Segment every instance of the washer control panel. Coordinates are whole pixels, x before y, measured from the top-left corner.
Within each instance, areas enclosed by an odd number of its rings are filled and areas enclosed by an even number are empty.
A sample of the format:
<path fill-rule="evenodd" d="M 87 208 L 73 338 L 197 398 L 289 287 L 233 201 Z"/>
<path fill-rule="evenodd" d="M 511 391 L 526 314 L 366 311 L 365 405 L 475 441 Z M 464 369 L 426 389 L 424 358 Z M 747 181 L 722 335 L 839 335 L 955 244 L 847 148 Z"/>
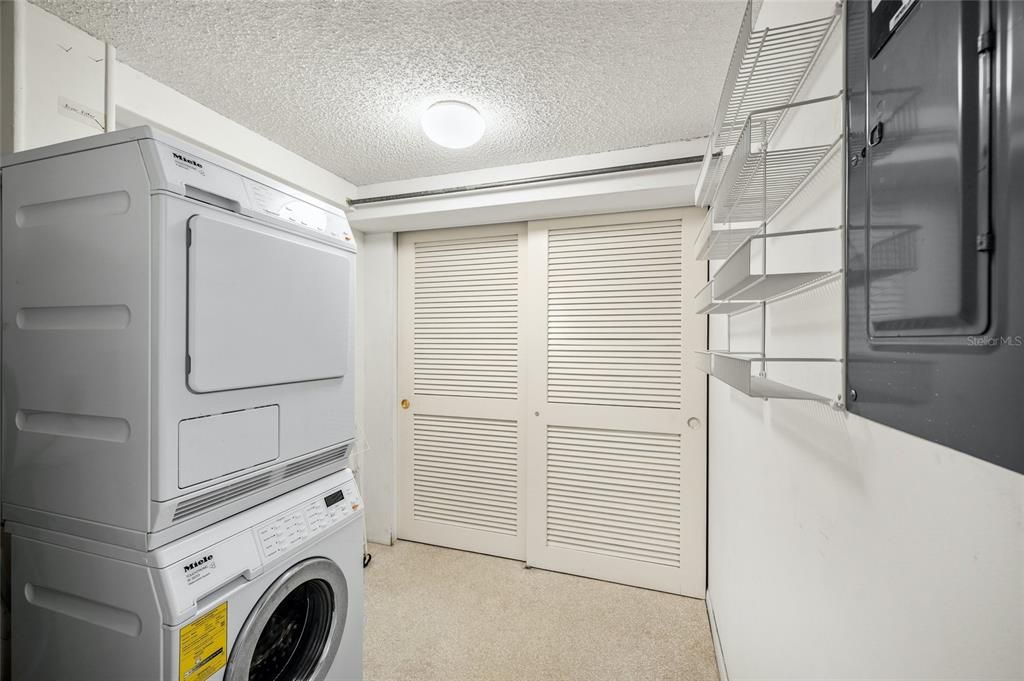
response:
<path fill-rule="evenodd" d="M 315 536 L 355 513 L 362 508 L 362 499 L 354 480 L 348 480 L 340 488 L 327 493 L 323 496 L 311 499 L 286 511 L 256 527 L 256 534 L 261 551 L 265 559 L 269 560 Z"/>

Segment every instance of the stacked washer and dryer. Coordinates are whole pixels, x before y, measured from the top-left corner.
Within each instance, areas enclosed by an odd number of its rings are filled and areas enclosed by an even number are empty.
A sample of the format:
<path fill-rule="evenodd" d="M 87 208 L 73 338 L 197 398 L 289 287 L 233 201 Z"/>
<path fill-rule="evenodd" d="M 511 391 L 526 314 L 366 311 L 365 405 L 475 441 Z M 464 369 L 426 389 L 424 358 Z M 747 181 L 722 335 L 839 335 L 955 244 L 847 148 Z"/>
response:
<path fill-rule="evenodd" d="M 11 678 L 45 681 L 330 681 L 362 678 L 362 501 L 348 464 L 354 437 L 353 344 L 355 245 L 343 213 L 321 201 L 145 126 L 23 152 L 5 159 L 2 174 L 3 515 L 11 549 Z"/>

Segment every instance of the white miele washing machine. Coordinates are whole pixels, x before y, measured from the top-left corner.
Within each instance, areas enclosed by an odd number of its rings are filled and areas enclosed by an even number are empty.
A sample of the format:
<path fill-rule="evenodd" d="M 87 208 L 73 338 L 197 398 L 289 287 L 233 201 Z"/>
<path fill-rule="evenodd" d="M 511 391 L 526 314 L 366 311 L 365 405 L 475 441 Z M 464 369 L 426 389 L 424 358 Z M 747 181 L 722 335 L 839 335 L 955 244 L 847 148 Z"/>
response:
<path fill-rule="evenodd" d="M 12 678 L 39 681 L 358 681 L 362 676 L 363 594 L 361 498 L 351 473 L 346 469 L 150 552 L 125 549 L 16 523 L 10 524 L 12 553 Z"/>
<path fill-rule="evenodd" d="M 133 548 L 152 549 L 344 467 L 354 434 L 353 345 L 355 245 L 343 212 L 306 194 L 159 132 L 141 127 L 21 152 L 5 158 L 2 171 L 2 304 L 4 375 L 3 511 L 5 519 Z"/>

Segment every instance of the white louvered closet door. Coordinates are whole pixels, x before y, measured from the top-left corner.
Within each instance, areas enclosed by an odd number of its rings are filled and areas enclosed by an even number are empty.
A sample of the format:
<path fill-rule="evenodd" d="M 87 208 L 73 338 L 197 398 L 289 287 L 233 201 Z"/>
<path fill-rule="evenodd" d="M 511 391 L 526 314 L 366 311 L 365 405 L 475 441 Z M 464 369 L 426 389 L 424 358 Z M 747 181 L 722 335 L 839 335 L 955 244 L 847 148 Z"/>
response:
<path fill-rule="evenodd" d="M 525 557 L 525 530 L 523 518 L 524 368 L 520 338 L 525 266 L 525 224 L 403 233 L 399 236 L 398 375 L 400 396 L 410 402 L 399 418 L 399 538 L 519 559 Z"/>
<path fill-rule="evenodd" d="M 528 242 L 527 361 L 529 365 L 527 469 L 527 563 L 538 567 L 703 598 L 705 588 L 706 416 L 706 378 L 692 365 L 693 351 L 706 347 L 706 324 L 693 311 L 692 293 L 706 280 L 707 268 L 694 260 L 691 247 L 703 212 L 693 208 L 529 222 Z"/>

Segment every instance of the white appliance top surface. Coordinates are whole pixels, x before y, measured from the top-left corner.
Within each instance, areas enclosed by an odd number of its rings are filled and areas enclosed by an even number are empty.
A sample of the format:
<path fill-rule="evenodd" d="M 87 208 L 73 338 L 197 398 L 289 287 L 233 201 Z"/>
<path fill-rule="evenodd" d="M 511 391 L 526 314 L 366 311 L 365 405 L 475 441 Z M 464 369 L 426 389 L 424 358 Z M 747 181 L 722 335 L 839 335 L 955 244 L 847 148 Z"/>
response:
<path fill-rule="evenodd" d="M 112 132 L 92 135 L 50 145 L 42 146 L 4 155 L 0 161 L 0 166 L 7 167 L 62 155 L 144 139 L 154 139 L 181 148 L 186 148 L 190 151 L 199 152 L 199 149 L 171 135 L 148 126 L 140 126 Z"/>

